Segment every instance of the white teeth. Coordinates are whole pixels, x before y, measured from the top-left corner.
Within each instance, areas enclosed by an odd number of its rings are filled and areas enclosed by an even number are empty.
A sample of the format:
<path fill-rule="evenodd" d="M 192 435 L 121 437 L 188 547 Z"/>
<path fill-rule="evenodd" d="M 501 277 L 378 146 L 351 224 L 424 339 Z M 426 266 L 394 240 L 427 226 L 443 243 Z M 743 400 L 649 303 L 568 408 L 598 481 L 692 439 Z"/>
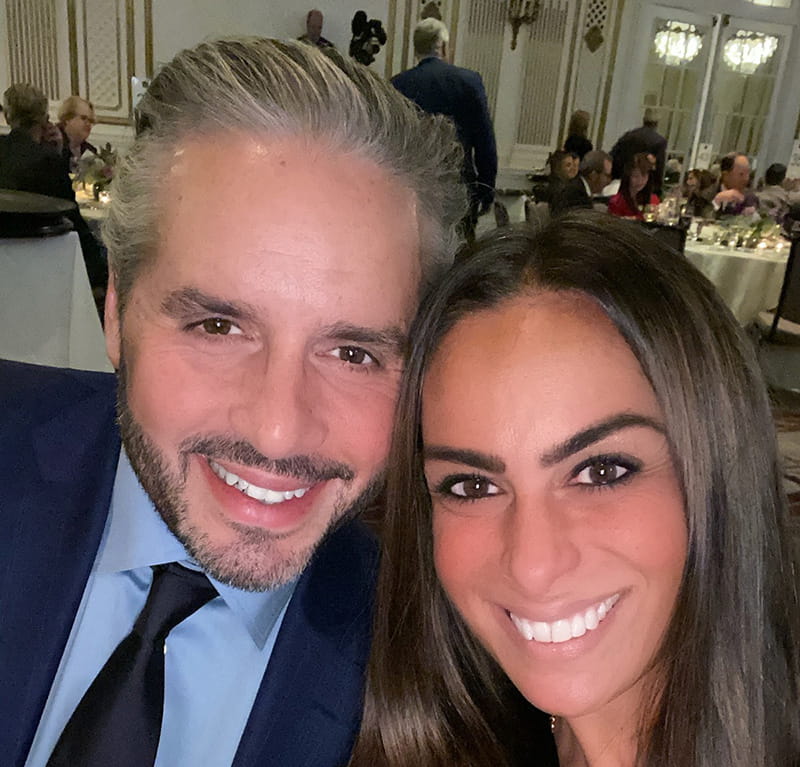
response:
<path fill-rule="evenodd" d="M 509 613 L 512 621 L 519 632 L 528 641 L 532 640 L 542 643 L 562 643 L 582 636 L 588 631 L 595 630 L 620 598 L 618 593 L 602 602 L 570 617 L 552 622 L 530 621 Z"/>
<path fill-rule="evenodd" d="M 284 502 L 296 498 L 301 498 L 310 488 L 299 488 L 287 491 L 277 491 L 251 484 L 231 472 L 226 470 L 216 462 L 209 460 L 209 465 L 214 473 L 230 486 L 234 486 L 249 497 L 268 505 Z"/>

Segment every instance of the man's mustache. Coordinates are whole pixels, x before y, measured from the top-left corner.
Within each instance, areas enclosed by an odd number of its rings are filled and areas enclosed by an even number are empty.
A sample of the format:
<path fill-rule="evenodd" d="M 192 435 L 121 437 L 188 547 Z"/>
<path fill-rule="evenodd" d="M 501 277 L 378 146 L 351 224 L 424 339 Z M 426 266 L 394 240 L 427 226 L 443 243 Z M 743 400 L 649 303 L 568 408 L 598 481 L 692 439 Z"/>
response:
<path fill-rule="evenodd" d="M 247 441 L 217 435 L 203 436 L 197 435 L 184 440 L 179 444 L 182 472 L 184 480 L 188 469 L 188 459 L 191 454 L 200 454 L 211 460 L 226 460 L 281 476 L 301 480 L 309 485 L 334 479 L 340 479 L 346 482 L 353 481 L 356 472 L 345 464 L 310 455 L 299 455 L 276 459 L 271 459 L 264 455 Z"/>

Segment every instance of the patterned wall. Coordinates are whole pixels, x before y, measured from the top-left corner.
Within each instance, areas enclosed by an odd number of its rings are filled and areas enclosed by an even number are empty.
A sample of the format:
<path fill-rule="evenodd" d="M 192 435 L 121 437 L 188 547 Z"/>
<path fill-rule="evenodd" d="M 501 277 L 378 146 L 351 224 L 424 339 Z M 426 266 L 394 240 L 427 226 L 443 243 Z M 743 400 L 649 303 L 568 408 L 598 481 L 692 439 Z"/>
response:
<path fill-rule="evenodd" d="M 485 84 L 490 110 L 494 117 L 503 52 L 503 39 L 508 9 L 507 4 L 501 0 L 474 0 L 469 7 L 466 28 L 462 31 L 463 59 L 461 65 L 480 72 Z"/>
<path fill-rule="evenodd" d="M 57 67 L 57 41 L 55 0 L 5 0 L 4 12 L 8 38 L 9 82 L 26 82 L 36 85 L 52 99 L 59 98 L 59 83 Z"/>
<path fill-rule="evenodd" d="M 563 60 L 568 48 L 567 34 L 570 17 L 574 4 L 568 0 L 543 0 L 538 19 L 530 26 L 530 39 L 525 51 L 523 86 L 520 98 L 520 119 L 518 123 L 517 143 L 525 145 L 550 146 L 560 117 L 561 106 L 567 94 L 559 91 Z"/>
<path fill-rule="evenodd" d="M 120 112 L 125 98 L 123 75 L 123 61 L 126 51 L 124 45 L 124 30 L 125 20 L 123 4 L 118 0 L 83 0 L 82 9 L 83 44 L 85 89 L 86 97 L 93 102 L 98 111 Z"/>

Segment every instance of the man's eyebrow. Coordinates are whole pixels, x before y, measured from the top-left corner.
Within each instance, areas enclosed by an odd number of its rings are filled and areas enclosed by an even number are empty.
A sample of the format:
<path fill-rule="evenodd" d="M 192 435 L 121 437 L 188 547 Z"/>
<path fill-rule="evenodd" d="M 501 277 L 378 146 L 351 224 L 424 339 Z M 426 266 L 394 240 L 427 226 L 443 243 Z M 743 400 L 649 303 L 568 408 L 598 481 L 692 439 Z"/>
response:
<path fill-rule="evenodd" d="M 505 471 L 505 464 L 499 457 L 477 451 L 436 445 L 425 445 L 424 450 L 424 460 L 440 460 L 455 463 L 460 463 L 484 471 L 495 473 L 501 473 Z"/>
<path fill-rule="evenodd" d="M 384 328 L 371 328 L 345 323 L 336 323 L 323 328 L 323 336 L 330 339 L 339 340 L 385 348 L 396 354 L 402 354 L 406 348 L 407 340 L 407 333 L 401 328 L 397 326 L 392 326 Z"/>
<path fill-rule="evenodd" d="M 542 455 L 539 462 L 542 467 L 548 467 L 558 463 L 598 441 L 622 429 L 639 426 L 653 429 L 661 434 L 665 434 L 664 426 L 652 418 L 633 413 L 621 413 L 591 426 L 578 432 Z"/>
<path fill-rule="evenodd" d="M 163 312 L 172 318 L 180 319 L 188 315 L 202 312 L 213 315 L 219 315 L 239 320 L 251 320 L 256 314 L 255 308 L 244 302 L 233 302 L 205 293 L 197 288 L 182 288 L 170 292 L 163 300 L 161 306 Z"/>

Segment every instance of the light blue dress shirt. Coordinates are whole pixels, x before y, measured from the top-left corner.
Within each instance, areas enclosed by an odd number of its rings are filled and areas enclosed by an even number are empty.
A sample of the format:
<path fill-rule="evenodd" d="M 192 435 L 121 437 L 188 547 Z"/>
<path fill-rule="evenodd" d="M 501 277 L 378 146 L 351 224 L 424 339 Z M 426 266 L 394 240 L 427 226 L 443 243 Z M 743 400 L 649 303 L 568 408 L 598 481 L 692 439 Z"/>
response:
<path fill-rule="evenodd" d="M 245 592 L 210 579 L 220 594 L 175 628 L 166 640 L 164 717 L 155 767 L 223 767 L 232 763 L 274 645 L 285 611 L 294 589 L 294 582 L 270 592 Z M 151 565 L 176 561 L 195 567 L 181 543 L 171 534 L 139 483 L 123 450 L 119 459 L 109 516 L 101 543 L 25 766 L 44 767 L 65 725 L 86 690 L 122 638 L 129 633 L 146 599 L 152 578 Z"/>

